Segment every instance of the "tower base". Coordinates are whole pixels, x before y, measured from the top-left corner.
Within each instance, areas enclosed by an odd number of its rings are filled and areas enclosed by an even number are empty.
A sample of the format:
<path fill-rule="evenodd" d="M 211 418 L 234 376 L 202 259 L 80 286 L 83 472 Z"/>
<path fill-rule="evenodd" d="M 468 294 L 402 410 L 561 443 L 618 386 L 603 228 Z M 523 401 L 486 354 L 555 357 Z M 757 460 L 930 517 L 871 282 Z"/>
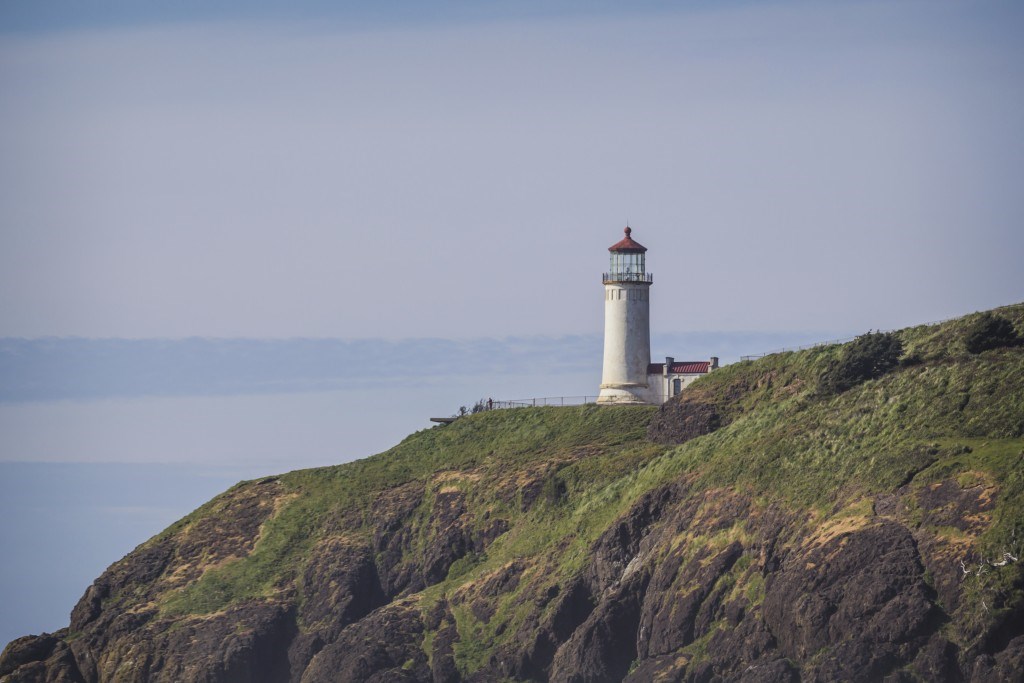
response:
<path fill-rule="evenodd" d="M 649 399 L 650 390 L 647 384 L 616 384 L 614 385 L 602 385 L 596 403 L 603 405 L 644 405 L 653 403 Z"/>

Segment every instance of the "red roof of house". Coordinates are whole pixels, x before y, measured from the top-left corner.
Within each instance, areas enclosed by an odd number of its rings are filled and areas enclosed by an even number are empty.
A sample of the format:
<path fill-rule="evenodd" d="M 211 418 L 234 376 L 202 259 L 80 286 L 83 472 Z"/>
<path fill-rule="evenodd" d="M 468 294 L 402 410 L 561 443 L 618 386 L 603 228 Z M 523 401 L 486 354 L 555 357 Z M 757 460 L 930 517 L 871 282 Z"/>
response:
<path fill-rule="evenodd" d="M 710 372 L 710 361 L 702 361 L 700 362 L 674 362 L 669 369 L 669 374 L 701 374 Z M 663 374 L 664 368 L 664 363 L 653 363 L 648 365 L 647 374 Z"/>
<path fill-rule="evenodd" d="M 607 249 L 611 252 L 630 253 L 645 253 L 647 249 L 631 238 L 631 228 L 627 226 L 624 230 L 625 236 L 622 240 Z"/>

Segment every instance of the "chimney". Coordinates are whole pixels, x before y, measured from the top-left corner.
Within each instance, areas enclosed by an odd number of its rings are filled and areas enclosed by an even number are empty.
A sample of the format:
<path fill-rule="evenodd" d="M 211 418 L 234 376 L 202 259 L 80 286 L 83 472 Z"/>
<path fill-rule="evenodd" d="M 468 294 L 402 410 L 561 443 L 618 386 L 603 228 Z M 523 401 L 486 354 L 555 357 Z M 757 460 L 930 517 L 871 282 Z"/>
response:
<path fill-rule="evenodd" d="M 664 376 L 668 376 L 671 372 L 671 367 L 674 362 L 674 357 L 666 357 L 665 362 L 664 368 L 663 372 Z"/>
<path fill-rule="evenodd" d="M 718 369 L 719 365 L 719 358 L 714 356 L 710 358 L 709 372 L 711 370 Z"/>

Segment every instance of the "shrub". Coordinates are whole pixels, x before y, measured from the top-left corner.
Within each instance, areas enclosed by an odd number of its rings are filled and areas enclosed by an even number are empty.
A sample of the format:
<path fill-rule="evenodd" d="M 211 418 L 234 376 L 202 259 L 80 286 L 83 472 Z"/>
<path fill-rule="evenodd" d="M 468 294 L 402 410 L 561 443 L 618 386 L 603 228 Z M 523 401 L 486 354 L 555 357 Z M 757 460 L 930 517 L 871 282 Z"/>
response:
<path fill-rule="evenodd" d="M 568 492 L 566 482 L 556 474 L 548 477 L 544 482 L 541 494 L 544 500 L 549 504 L 555 506 L 562 504 L 566 500 Z"/>
<path fill-rule="evenodd" d="M 906 367 L 910 367 L 922 364 L 924 362 L 924 358 L 920 352 L 915 352 L 903 357 L 900 361 L 900 365 Z"/>
<path fill-rule="evenodd" d="M 898 365 L 903 349 L 901 340 L 893 333 L 870 332 L 858 337 L 844 348 L 841 358 L 830 366 L 822 375 L 820 385 L 822 392 L 828 394 L 840 393 L 864 381 L 879 377 Z"/>
<path fill-rule="evenodd" d="M 489 409 L 486 400 L 481 398 L 470 408 L 464 405 L 459 407 L 458 412 L 452 417 L 463 417 L 471 414 L 475 414 Z"/>
<path fill-rule="evenodd" d="M 1017 333 L 1011 321 L 1001 316 L 986 311 L 978 317 L 968 330 L 965 340 L 965 345 L 969 353 L 977 354 L 990 349 L 1017 346 L 1021 344 L 1021 339 Z"/>

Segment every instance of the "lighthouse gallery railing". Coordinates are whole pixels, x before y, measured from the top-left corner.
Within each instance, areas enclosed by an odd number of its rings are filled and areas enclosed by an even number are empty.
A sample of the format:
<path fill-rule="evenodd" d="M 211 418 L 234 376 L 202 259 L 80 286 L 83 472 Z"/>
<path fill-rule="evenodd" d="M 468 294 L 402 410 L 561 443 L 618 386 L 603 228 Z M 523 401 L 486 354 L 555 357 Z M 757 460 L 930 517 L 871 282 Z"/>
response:
<path fill-rule="evenodd" d="M 653 283 L 653 274 L 649 273 L 619 272 L 611 272 L 609 273 L 603 273 L 602 278 L 603 283 L 616 282 L 636 282 Z"/>

